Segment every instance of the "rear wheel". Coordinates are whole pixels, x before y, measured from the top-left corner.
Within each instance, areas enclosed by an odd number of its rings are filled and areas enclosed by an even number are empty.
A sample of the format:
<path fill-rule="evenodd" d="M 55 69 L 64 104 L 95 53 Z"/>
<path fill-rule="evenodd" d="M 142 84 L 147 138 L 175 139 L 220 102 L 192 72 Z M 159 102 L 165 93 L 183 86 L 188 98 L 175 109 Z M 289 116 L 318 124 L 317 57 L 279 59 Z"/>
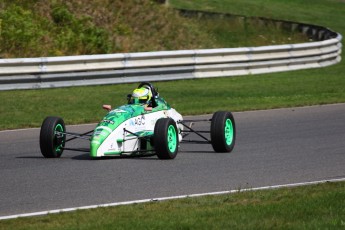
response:
<path fill-rule="evenodd" d="M 41 127 L 40 136 L 40 147 L 42 155 L 47 158 L 56 158 L 60 157 L 63 151 L 63 147 L 65 146 L 66 135 L 65 134 L 66 131 L 64 122 L 62 118 L 56 117 L 47 117 L 43 122 Z"/>
<path fill-rule="evenodd" d="M 158 120 L 157 119 L 154 130 L 154 145 L 157 156 L 161 159 L 173 159 L 176 157 L 178 150 L 178 134 L 176 124 L 174 120 L 170 118 L 163 118 Z"/>
<path fill-rule="evenodd" d="M 214 151 L 219 152 L 231 152 L 233 149 L 235 144 L 236 134 L 235 121 L 231 112 L 223 111 L 219 111 L 213 114 L 211 125 L 211 141 Z"/>

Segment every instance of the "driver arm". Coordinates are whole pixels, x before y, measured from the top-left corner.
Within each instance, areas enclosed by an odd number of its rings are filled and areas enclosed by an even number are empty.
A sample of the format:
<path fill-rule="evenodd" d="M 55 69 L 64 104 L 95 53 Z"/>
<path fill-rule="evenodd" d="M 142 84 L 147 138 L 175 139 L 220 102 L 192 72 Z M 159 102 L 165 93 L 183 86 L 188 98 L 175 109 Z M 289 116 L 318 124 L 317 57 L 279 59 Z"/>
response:
<path fill-rule="evenodd" d="M 144 105 L 144 110 L 147 111 L 152 111 L 153 106 L 152 105 L 152 101 L 149 101 L 148 103 Z"/>
<path fill-rule="evenodd" d="M 102 108 L 108 111 L 111 111 L 112 107 L 111 105 L 103 105 Z"/>

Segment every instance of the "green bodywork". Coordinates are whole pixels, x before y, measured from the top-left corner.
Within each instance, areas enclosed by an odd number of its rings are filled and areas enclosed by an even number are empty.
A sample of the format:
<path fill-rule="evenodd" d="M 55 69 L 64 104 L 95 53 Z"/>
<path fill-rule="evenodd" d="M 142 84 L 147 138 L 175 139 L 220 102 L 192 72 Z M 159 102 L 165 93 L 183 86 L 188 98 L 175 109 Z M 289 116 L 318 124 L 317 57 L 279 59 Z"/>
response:
<path fill-rule="evenodd" d="M 139 116 L 145 114 L 152 113 L 164 110 L 168 110 L 172 107 L 162 98 L 156 98 L 155 100 L 157 105 L 150 111 L 145 111 L 145 105 L 141 104 L 127 104 L 119 107 L 110 111 L 102 120 L 96 127 L 92 136 L 90 144 L 90 157 L 97 157 L 97 151 L 100 146 L 110 134 L 124 122 L 131 118 Z M 153 132 L 143 131 L 142 132 L 136 133 L 136 135 L 143 136 L 148 136 L 153 134 Z M 110 155 L 121 154 L 121 152 L 108 152 L 110 153 L 105 152 L 104 155 Z M 124 139 L 118 139 L 117 142 L 124 142 Z"/>

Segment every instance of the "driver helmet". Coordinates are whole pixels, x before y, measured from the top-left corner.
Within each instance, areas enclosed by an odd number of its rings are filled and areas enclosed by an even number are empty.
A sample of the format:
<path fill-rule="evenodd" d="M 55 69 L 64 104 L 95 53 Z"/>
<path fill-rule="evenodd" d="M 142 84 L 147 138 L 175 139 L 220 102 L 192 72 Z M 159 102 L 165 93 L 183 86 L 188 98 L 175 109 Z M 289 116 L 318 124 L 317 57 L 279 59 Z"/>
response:
<path fill-rule="evenodd" d="M 150 89 L 146 87 L 141 87 L 143 88 L 138 88 L 134 90 L 132 94 L 132 98 L 131 102 L 134 104 L 148 104 L 152 97 L 152 93 Z"/>

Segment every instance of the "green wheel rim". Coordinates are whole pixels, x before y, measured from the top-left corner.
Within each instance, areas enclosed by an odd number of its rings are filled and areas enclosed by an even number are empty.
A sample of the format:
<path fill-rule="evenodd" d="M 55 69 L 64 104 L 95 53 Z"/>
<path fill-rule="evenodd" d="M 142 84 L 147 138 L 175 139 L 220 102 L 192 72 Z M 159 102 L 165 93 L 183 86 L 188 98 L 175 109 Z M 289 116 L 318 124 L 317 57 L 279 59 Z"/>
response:
<path fill-rule="evenodd" d="M 56 153 L 60 153 L 62 150 L 62 148 L 64 144 L 63 138 L 64 134 L 62 134 L 61 139 L 62 137 L 62 140 L 60 144 L 59 145 L 57 138 L 58 140 L 58 135 L 61 135 L 61 134 L 57 133 L 60 132 L 64 132 L 64 129 L 62 125 L 61 124 L 57 124 L 55 127 L 54 132 L 55 138 L 54 143 L 55 151 Z"/>
<path fill-rule="evenodd" d="M 175 152 L 177 145 L 177 137 L 175 127 L 172 125 L 171 124 L 168 128 L 168 132 L 167 139 L 169 151 L 173 153 L 174 152 Z"/>
<path fill-rule="evenodd" d="M 232 121 L 229 119 L 227 119 L 225 123 L 225 127 L 224 131 L 225 139 L 227 145 L 231 145 L 231 144 L 233 140 L 234 129 L 233 126 Z"/>

